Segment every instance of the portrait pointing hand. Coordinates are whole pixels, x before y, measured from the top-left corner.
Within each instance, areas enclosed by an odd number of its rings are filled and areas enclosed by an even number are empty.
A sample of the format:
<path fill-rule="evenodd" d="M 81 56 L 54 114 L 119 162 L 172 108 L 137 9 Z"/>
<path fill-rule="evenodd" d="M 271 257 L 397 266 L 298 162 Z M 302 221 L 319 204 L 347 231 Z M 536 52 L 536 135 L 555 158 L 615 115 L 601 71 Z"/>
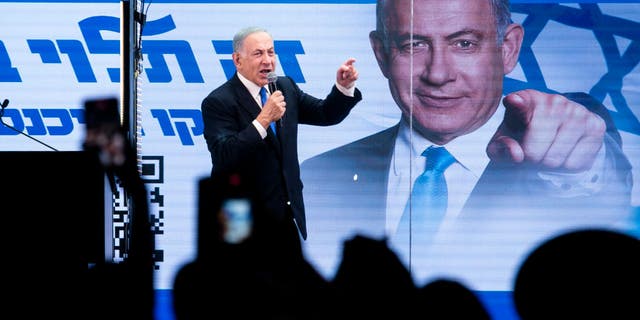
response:
<path fill-rule="evenodd" d="M 506 109 L 503 121 L 487 146 L 487 153 L 492 160 L 534 163 L 548 169 L 562 169 L 572 171 L 583 171 L 591 168 L 599 151 L 603 144 L 606 127 L 604 120 L 584 107 L 558 94 L 549 94 L 533 90 L 523 90 L 508 95 L 502 100 Z"/>

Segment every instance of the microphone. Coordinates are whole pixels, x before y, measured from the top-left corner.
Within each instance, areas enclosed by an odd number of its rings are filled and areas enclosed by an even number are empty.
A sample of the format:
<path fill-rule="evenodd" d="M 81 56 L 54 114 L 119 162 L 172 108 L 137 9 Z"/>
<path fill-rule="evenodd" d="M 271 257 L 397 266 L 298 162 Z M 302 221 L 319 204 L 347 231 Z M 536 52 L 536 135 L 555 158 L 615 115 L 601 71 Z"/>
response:
<path fill-rule="evenodd" d="M 274 72 L 270 72 L 267 76 L 269 93 L 272 94 L 276 91 L 278 90 L 277 87 L 276 82 L 278 77 L 276 73 Z M 284 118 L 284 113 L 282 117 L 282 118 L 278 120 L 277 121 L 277 125 L 280 127 L 284 126 L 283 125 L 282 121 Z"/>
<path fill-rule="evenodd" d="M 267 76 L 269 93 L 272 94 L 277 90 L 277 86 L 276 84 L 277 78 L 277 74 L 274 72 L 270 72 Z"/>
<path fill-rule="evenodd" d="M 9 103 L 9 99 L 5 99 L 0 106 L 1 107 L 0 112 L 0 123 L 9 128 L 41 144 L 54 151 L 59 151 L 51 146 L 27 134 L 17 129 L 16 128 L 5 123 L 2 118 L 4 115 L 5 108 L 7 107 Z"/>

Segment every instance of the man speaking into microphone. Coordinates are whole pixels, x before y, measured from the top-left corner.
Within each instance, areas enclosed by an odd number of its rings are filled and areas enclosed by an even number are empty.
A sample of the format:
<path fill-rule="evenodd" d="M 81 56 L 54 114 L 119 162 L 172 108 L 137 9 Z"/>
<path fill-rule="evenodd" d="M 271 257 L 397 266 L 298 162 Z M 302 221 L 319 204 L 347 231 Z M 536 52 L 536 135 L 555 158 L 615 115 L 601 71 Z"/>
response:
<path fill-rule="evenodd" d="M 232 59 L 237 71 L 230 79 L 209 93 L 202 102 L 201 107 L 204 124 L 204 135 L 212 161 L 212 177 L 238 175 L 256 204 L 261 207 L 253 211 L 268 216 L 261 218 L 284 223 L 297 250 L 301 250 L 300 237 L 307 239 L 305 215 L 297 147 L 298 124 L 326 126 L 338 124 L 347 117 L 351 110 L 362 98 L 361 92 L 354 86 L 359 74 L 354 65 L 355 59 L 349 58 L 337 69 L 336 82 L 324 99 L 317 98 L 302 91 L 289 76 L 276 76 L 276 55 L 273 38 L 267 30 L 257 27 L 247 27 L 234 35 Z"/>
<path fill-rule="evenodd" d="M 277 90 L 277 86 L 276 82 L 278 77 L 276 73 L 275 72 L 271 72 L 267 75 L 268 83 L 268 90 L 269 94 L 273 94 Z M 282 124 L 282 118 L 284 118 L 284 113 L 281 119 L 277 120 L 277 126 L 281 126 Z M 262 90 L 261 92 L 261 100 L 263 95 Z M 274 132 L 276 132 L 275 128 L 274 127 Z M 273 124 L 274 123 L 270 124 L 273 125 Z"/>

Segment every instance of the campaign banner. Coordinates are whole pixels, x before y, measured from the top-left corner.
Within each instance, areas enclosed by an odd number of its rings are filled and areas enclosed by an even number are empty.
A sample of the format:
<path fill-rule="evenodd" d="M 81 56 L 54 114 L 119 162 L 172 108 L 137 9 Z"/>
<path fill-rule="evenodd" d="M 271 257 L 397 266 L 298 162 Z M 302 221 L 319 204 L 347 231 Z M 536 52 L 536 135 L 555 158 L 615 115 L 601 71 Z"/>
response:
<path fill-rule="evenodd" d="M 204 139 L 200 105 L 207 94 L 233 76 L 235 69 L 231 59 L 233 35 L 244 26 L 263 26 L 273 35 L 279 74 L 291 77 L 303 91 L 319 98 L 326 97 L 334 83 L 338 66 L 352 56 L 359 73 L 357 85 L 364 98 L 341 123 L 328 127 L 299 125 L 298 157 L 301 162 L 395 126 L 402 115 L 389 90 L 389 82 L 379 67 L 368 35 L 376 28 L 376 1 L 156 1 L 143 2 L 144 19 L 138 44 L 140 53 L 136 98 L 141 126 L 139 144 L 154 225 L 156 245 L 156 289 L 171 289 L 176 272 L 196 255 L 198 181 L 211 173 L 211 158 Z M 120 72 L 121 2 L 115 1 L 0 1 L 0 11 L 5 13 L 0 21 L 0 102 L 7 98 L 8 104 L 3 106 L 0 148 L 4 150 L 32 151 L 81 150 L 84 133 L 83 102 L 91 97 L 120 96 Z M 638 234 L 640 195 L 640 64 L 640 7 L 637 1 L 584 1 L 568 3 L 541 1 L 512 1 L 512 19 L 524 26 L 525 35 L 517 66 L 505 76 L 504 94 L 530 87 L 545 92 L 586 92 L 606 107 L 620 135 L 622 150 L 630 162 L 633 181 L 629 186 L 631 222 L 620 229 Z M 320 199 L 314 199 L 314 184 L 307 189 L 304 165 L 302 175 L 309 218 L 309 238 L 304 244 L 305 256 L 328 280 L 334 275 L 340 260 L 343 241 L 361 231 L 382 238 L 388 227 L 369 233 L 366 229 L 371 223 L 365 214 L 349 218 L 354 228 L 343 227 L 339 211 L 360 206 L 368 207 L 365 203 L 338 204 L 332 200 L 332 189 Z M 449 253 L 444 264 L 428 265 L 438 272 L 418 272 L 422 283 L 449 271 L 478 291 L 509 291 L 518 265 L 528 251 L 545 238 L 567 227 L 532 235 L 525 245 L 509 248 L 504 256 L 493 256 L 503 267 L 482 266 L 482 261 L 459 268 L 456 253 Z M 507 242 L 520 231 L 507 228 L 531 222 L 528 218 L 484 228 L 494 235 L 496 242 Z M 574 226 L 599 225 L 586 211 L 583 221 Z M 117 229 L 113 234 L 116 251 L 122 235 Z M 542 229 L 556 218 L 547 216 L 551 220 L 534 222 Z M 125 208 L 127 204 L 116 198 L 115 207 Z M 465 225 L 459 231 L 482 230 Z M 473 254 L 492 254 L 489 250 L 481 250 Z M 340 231 L 341 235 L 327 234 L 327 230 Z M 354 181 L 355 174 L 344 177 Z"/>

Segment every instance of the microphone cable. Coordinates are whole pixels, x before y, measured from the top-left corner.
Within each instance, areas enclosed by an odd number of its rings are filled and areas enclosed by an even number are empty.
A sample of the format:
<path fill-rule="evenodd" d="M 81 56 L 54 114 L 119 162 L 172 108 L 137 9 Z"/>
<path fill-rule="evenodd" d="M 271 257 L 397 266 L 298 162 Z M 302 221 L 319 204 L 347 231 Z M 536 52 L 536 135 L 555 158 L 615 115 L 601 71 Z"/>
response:
<path fill-rule="evenodd" d="M 18 133 L 23 135 L 41 144 L 54 151 L 60 151 L 55 148 L 31 136 L 4 122 L 3 118 L 5 110 L 5 109 L 9 103 L 9 99 L 5 99 L 2 103 L 0 111 L 0 123 L 6 127 L 7 127 L 13 130 Z"/>

